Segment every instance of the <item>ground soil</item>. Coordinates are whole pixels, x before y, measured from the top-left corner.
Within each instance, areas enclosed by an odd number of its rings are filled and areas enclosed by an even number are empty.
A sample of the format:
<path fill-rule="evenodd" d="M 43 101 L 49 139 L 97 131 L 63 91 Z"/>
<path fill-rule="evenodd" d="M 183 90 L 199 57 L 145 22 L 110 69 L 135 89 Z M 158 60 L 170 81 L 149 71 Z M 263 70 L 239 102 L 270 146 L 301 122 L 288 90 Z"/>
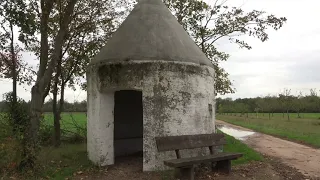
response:
<path fill-rule="evenodd" d="M 266 160 L 263 162 L 252 162 L 247 164 L 241 165 L 233 166 L 232 171 L 229 175 L 212 172 L 207 167 L 197 168 L 196 173 L 196 178 L 194 179 L 201 180 L 266 180 L 304 180 L 309 179 L 304 176 L 295 169 L 283 164 L 274 158 L 266 157 Z M 142 172 L 142 157 L 127 157 L 119 159 L 115 165 L 97 170 L 89 170 L 86 172 L 82 172 L 76 173 L 72 179 L 82 180 L 86 179 L 91 180 L 174 180 L 172 172 Z"/>
<path fill-rule="evenodd" d="M 303 174 L 311 177 L 314 179 L 320 179 L 320 150 L 293 142 L 285 140 L 279 138 L 264 134 L 260 133 L 255 133 L 255 134 L 246 138 L 243 142 L 264 155 L 276 158 L 281 162 L 285 164 L 290 167 L 292 167 L 296 169 Z M 217 125 L 223 125 L 231 127 L 235 129 L 251 131 L 248 129 L 221 121 L 216 120 Z"/>

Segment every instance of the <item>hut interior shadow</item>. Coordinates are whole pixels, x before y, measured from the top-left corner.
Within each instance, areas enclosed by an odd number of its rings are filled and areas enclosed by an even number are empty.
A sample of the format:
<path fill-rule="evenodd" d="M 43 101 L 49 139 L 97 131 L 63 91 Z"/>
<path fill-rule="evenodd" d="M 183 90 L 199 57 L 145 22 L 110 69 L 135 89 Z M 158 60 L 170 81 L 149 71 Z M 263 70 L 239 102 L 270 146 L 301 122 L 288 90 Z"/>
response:
<path fill-rule="evenodd" d="M 114 109 L 114 143 L 115 163 L 119 163 L 125 160 L 134 158 L 134 159 L 138 158 L 142 160 L 143 152 L 143 114 L 142 95 L 142 91 L 128 90 L 121 90 L 115 92 L 115 96 L 114 98 L 115 102 Z"/>

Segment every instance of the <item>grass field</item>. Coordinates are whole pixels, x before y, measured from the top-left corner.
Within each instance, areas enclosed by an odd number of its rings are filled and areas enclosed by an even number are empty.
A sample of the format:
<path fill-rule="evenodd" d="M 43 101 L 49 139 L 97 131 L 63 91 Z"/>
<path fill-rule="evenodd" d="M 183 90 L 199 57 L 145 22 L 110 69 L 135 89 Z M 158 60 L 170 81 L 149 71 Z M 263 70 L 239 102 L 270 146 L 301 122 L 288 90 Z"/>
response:
<path fill-rule="evenodd" d="M 262 161 L 263 159 L 262 155 L 250 148 L 245 144 L 231 136 L 230 136 L 226 134 L 225 135 L 227 142 L 227 144 L 225 145 L 223 150 L 226 152 L 239 152 L 243 153 L 243 157 L 233 161 L 232 162 L 233 165 L 243 164 L 247 163 L 251 161 Z M 219 133 L 222 133 L 220 130 Z"/>
<path fill-rule="evenodd" d="M 305 118 L 295 118 L 298 117 L 293 115 L 295 114 L 290 114 L 292 117 L 289 122 L 286 118 L 282 118 L 282 114 L 275 114 L 269 121 L 267 113 L 263 117 L 261 114 L 256 118 L 255 114 L 250 114 L 249 118 L 237 116 L 223 115 L 217 115 L 217 119 L 225 121 L 233 124 L 252 129 L 256 131 L 261 132 L 272 135 L 299 142 L 311 145 L 315 147 L 320 147 L 320 120 L 317 118 L 320 114 L 314 113 L 306 113 L 302 115 Z"/>
<path fill-rule="evenodd" d="M 79 112 L 75 112 L 71 113 L 62 113 L 61 116 L 61 128 L 70 131 L 74 131 L 76 128 L 76 126 L 79 126 L 83 128 L 86 126 L 87 122 L 85 113 Z M 45 113 L 45 115 L 44 115 L 46 123 L 50 125 L 53 125 L 54 118 L 52 113 Z"/>
<path fill-rule="evenodd" d="M 261 155 L 250 148 L 244 144 L 232 137 L 228 135 L 226 135 L 226 136 L 228 143 L 229 144 L 225 145 L 224 150 L 228 152 L 240 152 L 244 153 L 244 157 L 241 158 L 235 161 L 233 161 L 233 164 L 241 164 L 254 160 L 259 161 L 263 159 Z M 61 127 L 64 129 L 71 130 L 76 130 L 75 123 L 83 127 L 86 126 L 86 118 L 85 113 L 63 113 L 62 116 Z M 47 120 L 49 125 L 53 125 L 53 115 L 48 113 L 45 116 L 45 120 Z"/>
<path fill-rule="evenodd" d="M 302 119 L 319 119 L 320 121 L 320 113 L 300 113 L 301 120 Z M 273 113 L 273 115 L 271 115 L 271 119 L 277 119 L 282 118 L 287 119 L 287 114 L 285 113 L 283 118 L 283 113 Z M 258 118 L 263 118 L 268 119 L 269 114 L 267 113 L 258 113 Z M 296 113 L 289 113 L 289 117 L 293 119 L 294 119 L 298 118 L 298 114 Z M 248 116 L 251 117 L 257 117 L 257 114 L 255 113 L 248 113 Z M 241 114 L 239 113 L 232 113 L 239 116 Z"/>
<path fill-rule="evenodd" d="M 87 156 L 86 144 L 84 143 L 72 144 L 64 142 L 58 149 L 51 146 L 44 146 L 42 147 L 38 157 L 37 164 L 38 165 L 36 177 L 34 173 L 30 176 L 27 174 L 17 175 L 14 169 L 19 161 L 19 157 L 16 156 L 16 150 L 19 145 L 16 143 L 12 137 L 0 137 L 1 143 L 0 150 L 0 154 L 2 158 L 0 161 L 0 166 L 3 171 L 0 171 L 0 176 L 7 178 L 11 177 L 13 174 L 24 177 L 23 179 L 64 179 L 73 176 L 74 173 L 81 171 L 83 172 L 96 170 L 88 159 Z M 240 152 L 245 155 L 232 163 L 234 165 L 243 164 L 252 161 L 262 161 L 263 157 L 258 153 L 234 138 L 226 134 L 227 143 L 224 147 L 224 151 L 229 152 Z M 62 113 L 61 128 L 70 131 L 77 131 L 77 127 L 85 128 L 87 122 L 85 113 Z M 53 127 L 53 115 L 50 113 L 45 113 L 44 123 Z"/>

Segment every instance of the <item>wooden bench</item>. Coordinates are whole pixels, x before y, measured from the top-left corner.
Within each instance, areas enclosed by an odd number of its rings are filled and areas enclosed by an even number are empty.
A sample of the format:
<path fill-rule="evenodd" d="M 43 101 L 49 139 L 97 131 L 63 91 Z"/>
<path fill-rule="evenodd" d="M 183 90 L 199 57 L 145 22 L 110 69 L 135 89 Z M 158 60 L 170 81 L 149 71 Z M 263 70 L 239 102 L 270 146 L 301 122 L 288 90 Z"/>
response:
<path fill-rule="evenodd" d="M 177 159 L 165 160 L 164 163 L 167 166 L 175 168 L 179 172 L 175 174 L 182 180 L 194 180 L 194 168 L 196 164 L 207 163 L 212 163 L 212 170 L 216 170 L 221 172 L 230 173 L 231 169 L 231 160 L 235 160 L 243 155 L 240 153 L 233 153 L 221 152 L 219 153 L 214 151 L 214 147 L 226 144 L 226 140 L 224 134 L 220 134 L 213 133 L 215 134 L 186 135 L 178 136 L 156 137 L 156 142 L 157 148 L 159 152 L 170 151 L 174 150 L 176 155 Z M 202 148 L 206 146 L 209 150 L 210 154 L 205 156 L 191 157 L 181 157 L 179 150 L 188 149 Z"/>

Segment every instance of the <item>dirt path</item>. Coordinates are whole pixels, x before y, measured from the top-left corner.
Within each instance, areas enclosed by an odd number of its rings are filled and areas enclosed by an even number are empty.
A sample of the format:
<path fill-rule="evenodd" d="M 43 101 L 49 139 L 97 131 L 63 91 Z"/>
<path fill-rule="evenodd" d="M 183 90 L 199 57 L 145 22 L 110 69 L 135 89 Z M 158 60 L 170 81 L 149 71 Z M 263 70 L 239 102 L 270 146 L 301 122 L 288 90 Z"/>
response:
<path fill-rule="evenodd" d="M 320 149 L 316 149 L 306 146 L 278 138 L 260 133 L 256 133 L 248 137 L 242 141 L 257 151 L 268 156 L 280 158 L 283 163 L 289 166 L 293 167 L 297 169 L 302 173 L 308 176 L 312 177 L 316 179 L 320 178 Z M 222 125 L 231 127 L 235 129 L 251 131 L 251 130 L 238 126 L 233 125 L 222 121 L 216 120 L 217 125 Z"/>

